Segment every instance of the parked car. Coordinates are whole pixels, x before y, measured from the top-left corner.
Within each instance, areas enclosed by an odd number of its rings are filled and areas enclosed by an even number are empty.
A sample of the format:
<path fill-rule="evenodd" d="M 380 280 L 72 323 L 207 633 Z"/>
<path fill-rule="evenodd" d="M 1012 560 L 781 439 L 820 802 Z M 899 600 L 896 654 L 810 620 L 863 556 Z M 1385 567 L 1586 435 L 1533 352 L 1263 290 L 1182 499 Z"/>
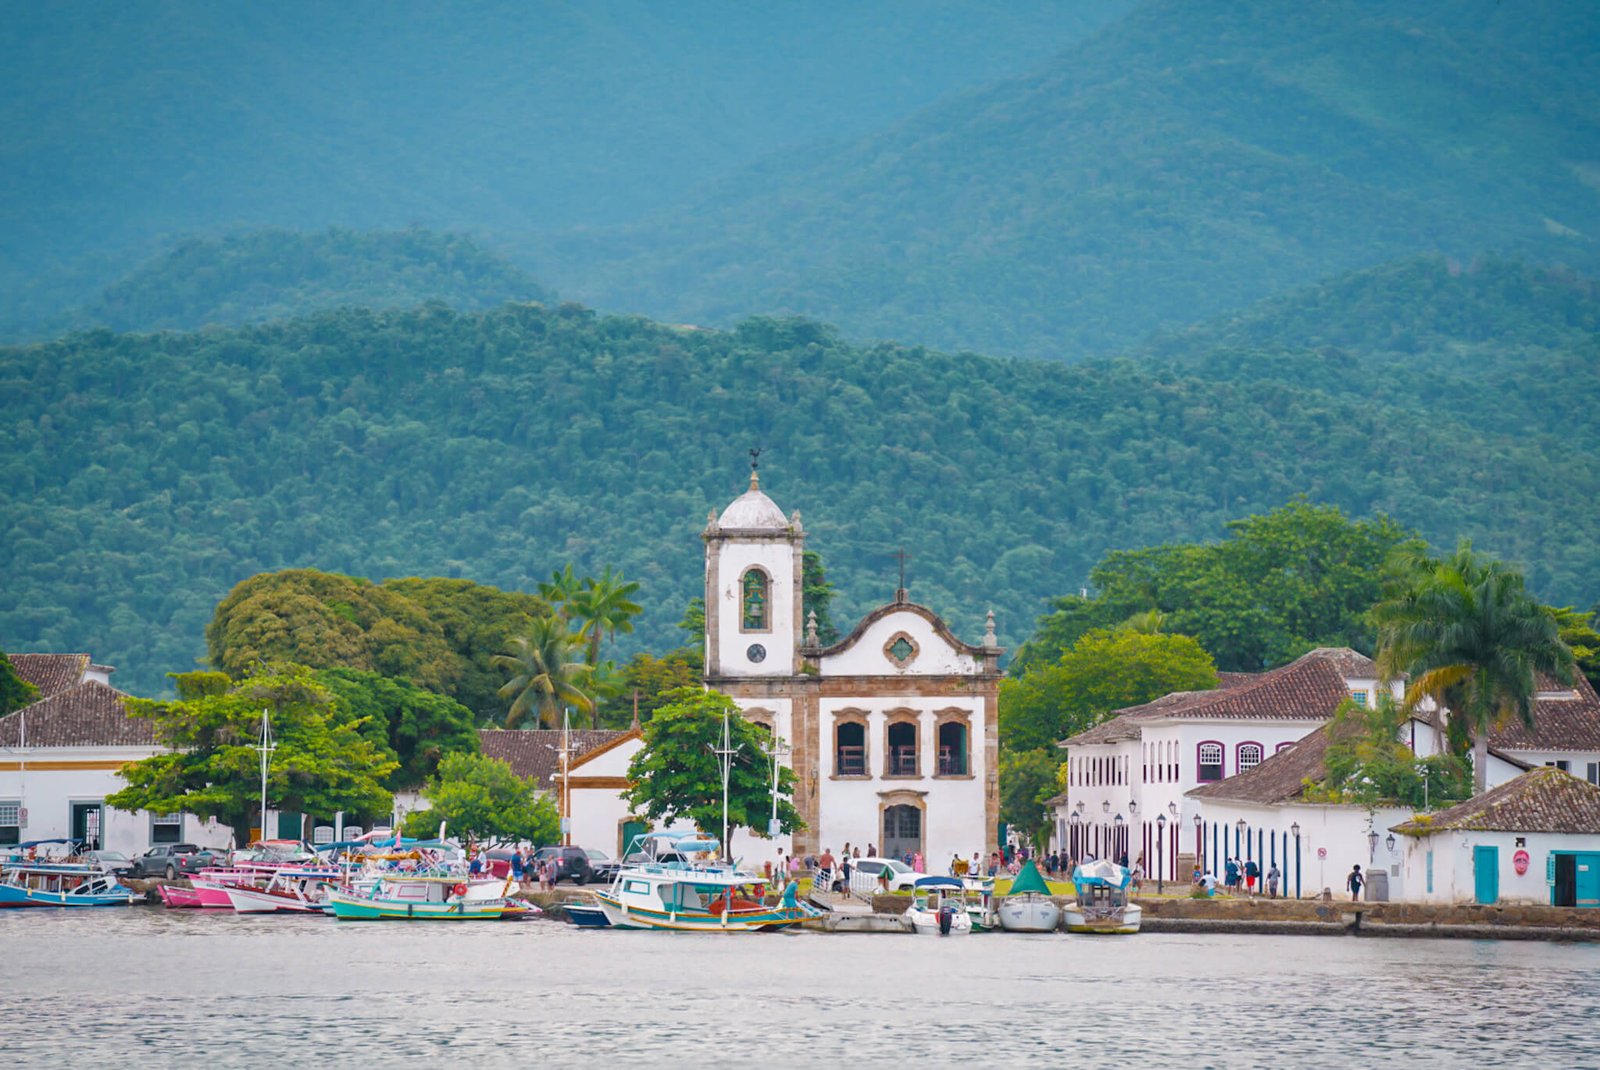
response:
<path fill-rule="evenodd" d="M 87 852 L 85 857 L 88 862 L 95 865 L 119 878 L 129 875 L 133 862 L 127 855 L 120 852 L 100 850 Z"/>
<path fill-rule="evenodd" d="M 884 871 L 888 870 L 888 886 L 890 891 L 912 890 L 917 880 L 927 875 L 912 869 L 899 860 L 876 857 L 864 857 L 852 860 L 851 886 L 854 890 L 866 892 L 876 891 L 882 888 L 881 876 Z"/>
<path fill-rule="evenodd" d="M 177 879 L 180 875 L 191 874 L 205 868 L 226 864 L 225 854 L 191 844 L 180 843 L 154 846 L 144 853 L 132 859 L 127 875 L 132 877 L 145 878 L 156 876 Z"/>
<path fill-rule="evenodd" d="M 572 846 L 552 846 L 539 849 L 534 856 L 534 863 L 536 867 L 553 857 L 558 860 L 556 884 L 565 879 L 582 886 L 595 878 L 589 855 L 583 848 Z"/>
<path fill-rule="evenodd" d="M 611 858 L 601 851 L 586 849 L 589 861 L 591 875 L 590 879 L 597 882 L 610 882 L 614 880 L 621 868 L 622 864 L 619 860 Z"/>

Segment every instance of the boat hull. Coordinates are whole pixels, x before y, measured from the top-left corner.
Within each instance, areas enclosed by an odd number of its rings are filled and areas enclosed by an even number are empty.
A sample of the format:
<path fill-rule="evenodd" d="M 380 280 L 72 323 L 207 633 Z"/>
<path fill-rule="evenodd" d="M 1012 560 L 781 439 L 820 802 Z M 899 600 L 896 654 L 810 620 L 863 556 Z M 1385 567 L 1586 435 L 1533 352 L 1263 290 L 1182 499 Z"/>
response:
<path fill-rule="evenodd" d="M 284 913 L 322 913 L 322 903 L 295 896 L 279 894 L 253 889 L 229 888 L 226 893 L 234 911 L 241 914 Z"/>
<path fill-rule="evenodd" d="M 970 915 L 964 911 L 957 912 L 951 916 L 951 924 L 948 934 L 941 933 L 938 912 L 913 909 L 906 912 L 914 932 L 926 935 L 967 935 L 973 931 L 973 924 Z"/>
<path fill-rule="evenodd" d="M 563 908 L 569 921 L 578 927 L 591 928 L 606 928 L 612 926 L 603 908 L 593 903 L 567 903 Z"/>
<path fill-rule="evenodd" d="M 158 894 L 165 906 L 170 909 L 197 909 L 205 907 L 194 888 L 186 888 L 174 885 L 160 885 L 157 889 Z"/>
<path fill-rule="evenodd" d="M 136 901 L 138 897 L 129 891 L 99 894 L 78 894 L 23 888 L 0 884 L 0 908 L 53 907 L 64 907 L 73 908 L 127 906 Z"/>
<path fill-rule="evenodd" d="M 698 911 L 667 912 L 624 904 L 608 893 L 599 893 L 596 900 L 611 927 L 622 929 L 650 929 L 667 931 L 739 932 L 774 931 L 803 924 L 821 915 L 803 907 L 786 908 L 782 907 L 765 908 L 755 911 L 732 911 L 727 914 Z"/>
<path fill-rule="evenodd" d="M 333 892 L 329 897 L 329 905 L 335 918 L 344 920 L 452 921 L 499 921 L 505 912 L 505 902 L 454 902 L 438 903 L 359 898 Z"/>
<path fill-rule="evenodd" d="M 1055 931 L 1060 921 L 1062 911 L 1051 899 L 1030 896 L 1018 898 L 1008 898 L 998 905 L 995 912 L 1001 929 L 1008 932 L 1030 932 L 1045 933 Z"/>
<path fill-rule="evenodd" d="M 1133 934 L 1139 931 L 1142 920 L 1142 909 L 1136 905 L 1130 905 L 1119 914 L 1090 914 L 1074 906 L 1068 906 L 1062 909 L 1062 922 L 1068 932 L 1086 934 Z"/>

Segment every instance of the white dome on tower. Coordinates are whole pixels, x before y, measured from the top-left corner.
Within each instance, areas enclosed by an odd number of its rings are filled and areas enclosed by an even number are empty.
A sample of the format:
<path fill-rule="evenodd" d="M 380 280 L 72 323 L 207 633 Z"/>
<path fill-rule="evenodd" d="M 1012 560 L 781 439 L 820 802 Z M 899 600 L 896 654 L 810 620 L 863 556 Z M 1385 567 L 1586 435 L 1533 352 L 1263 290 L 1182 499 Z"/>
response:
<path fill-rule="evenodd" d="M 757 475 L 752 471 L 750 488 L 728 505 L 717 521 L 719 528 L 745 530 L 782 530 L 790 527 L 790 522 L 771 498 L 760 490 Z"/>

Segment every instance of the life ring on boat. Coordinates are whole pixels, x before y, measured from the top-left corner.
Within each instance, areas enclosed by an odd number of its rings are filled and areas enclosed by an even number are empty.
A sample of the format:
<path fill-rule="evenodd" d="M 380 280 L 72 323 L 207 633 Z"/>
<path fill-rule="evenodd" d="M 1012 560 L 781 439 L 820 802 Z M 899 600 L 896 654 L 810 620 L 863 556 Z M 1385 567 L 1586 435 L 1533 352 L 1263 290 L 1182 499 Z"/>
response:
<path fill-rule="evenodd" d="M 465 896 L 468 890 L 467 884 L 462 883 L 458 883 L 452 886 L 452 892 L 455 896 L 460 897 Z"/>

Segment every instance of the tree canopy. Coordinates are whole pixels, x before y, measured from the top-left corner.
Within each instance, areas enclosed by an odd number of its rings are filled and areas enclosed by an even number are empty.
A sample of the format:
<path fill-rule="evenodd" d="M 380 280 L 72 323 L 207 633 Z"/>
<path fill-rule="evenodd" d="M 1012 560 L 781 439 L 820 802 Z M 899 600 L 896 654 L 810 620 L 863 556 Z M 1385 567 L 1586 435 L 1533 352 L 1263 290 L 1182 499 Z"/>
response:
<path fill-rule="evenodd" d="M 16 672 L 14 667 L 4 653 L 0 651 L 0 717 L 36 701 L 39 691 L 36 686 L 21 678 Z"/>
<path fill-rule="evenodd" d="M 1126 627 L 1113 630 L 1097 629 L 1085 633 L 1052 664 L 1039 665 L 1001 682 L 999 700 L 1000 740 L 1003 750 L 1017 753 L 1052 747 L 1061 739 L 1093 726 L 1110 711 L 1147 702 L 1173 691 L 1204 690 L 1217 686 L 1217 672 L 1210 656 L 1194 639 L 1183 635 L 1149 634 Z"/>
<path fill-rule="evenodd" d="M 367 817 L 388 813 L 393 799 L 382 783 L 399 767 L 383 747 L 364 735 L 362 718 L 349 715 L 335 694 L 302 667 L 282 667 L 232 684 L 204 674 L 191 678 L 190 698 L 171 702 L 129 699 L 129 715 L 150 720 L 160 743 L 170 751 L 123 765 L 120 775 L 129 785 L 105 798 L 114 808 L 215 816 L 234 828 L 239 843 L 245 843 L 251 817 L 259 818 L 260 783 L 258 743 L 263 712 L 270 712 L 275 749 L 269 770 L 267 798 L 269 808 L 330 816 L 340 811 Z"/>
<path fill-rule="evenodd" d="M 473 712 L 451 698 L 422 689 L 408 682 L 350 668 L 318 669 L 314 678 L 340 698 L 345 716 L 357 720 L 364 735 L 382 748 L 386 756 L 399 763 L 384 783 L 391 790 L 414 789 L 435 773 L 441 760 L 452 753 L 477 753 L 480 744 Z"/>
<path fill-rule="evenodd" d="M 694 687 L 671 692 L 643 730 L 643 745 L 630 764 L 627 775 L 633 786 L 624 793 L 633 809 L 655 823 L 691 822 L 696 828 L 720 838 L 723 818 L 722 770 L 712 748 L 722 749 L 725 717 L 734 751 L 728 789 L 728 829 L 746 828 L 765 837 L 772 810 L 772 762 L 761 750 L 772 743 L 767 730 L 744 719 L 731 697 Z M 776 819 L 785 835 L 805 826 L 791 800 L 796 786 L 792 769 L 780 765 Z"/>
<path fill-rule="evenodd" d="M 430 807 L 406 814 L 405 835 L 429 839 L 437 833 L 440 821 L 447 823 L 447 835 L 483 842 L 528 842 L 537 847 L 557 842 L 560 836 L 560 814 L 552 800 L 532 780 L 517 777 L 507 762 L 481 755 L 458 752 L 445 756 L 421 793 Z"/>
<path fill-rule="evenodd" d="M 1325 760 L 1327 773 L 1321 782 L 1307 786 L 1307 800 L 1355 804 L 1366 806 L 1393 805 L 1439 809 L 1472 796 L 1472 772 L 1461 756 L 1447 752 L 1419 760 L 1399 734 L 1409 714 L 1387 695 L 1381 695 L 1375 709 L 1349 699 L 1342 703 L 1324 730 L 1330 735 Z"/>

